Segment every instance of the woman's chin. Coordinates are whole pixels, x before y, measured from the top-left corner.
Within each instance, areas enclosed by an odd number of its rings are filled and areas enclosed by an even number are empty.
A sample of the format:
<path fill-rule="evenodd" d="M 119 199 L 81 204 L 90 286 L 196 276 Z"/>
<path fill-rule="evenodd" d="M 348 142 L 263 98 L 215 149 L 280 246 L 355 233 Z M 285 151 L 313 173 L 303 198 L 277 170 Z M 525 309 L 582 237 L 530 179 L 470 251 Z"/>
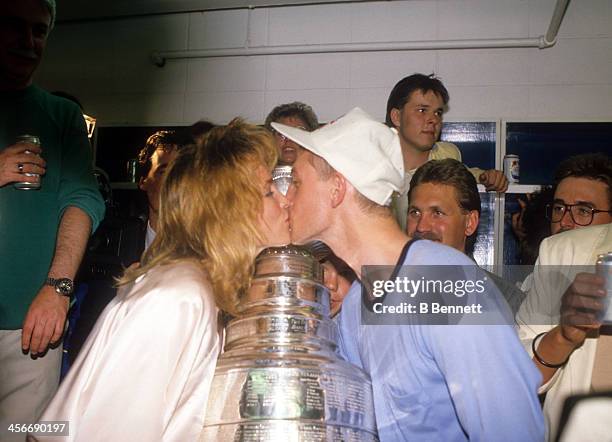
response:
<path fill-rule="evenodd" d="M 285 239 L 287 240 L 280 240 L 270 241 L 265 244 L 266 245 L 261 245 L 259 246 L 257 251 L 258 253 L 268 248 L 275 247 L 281 247 L 286 246 L 290 244 L 290 239 Z"/>
<path fill-rule="evenodd" d="M 280 247 L 288 245 L 291 243 L 289 238 L 287 238 L 285 239 L 272 241 L 272 242 L 265 247 Z"/>

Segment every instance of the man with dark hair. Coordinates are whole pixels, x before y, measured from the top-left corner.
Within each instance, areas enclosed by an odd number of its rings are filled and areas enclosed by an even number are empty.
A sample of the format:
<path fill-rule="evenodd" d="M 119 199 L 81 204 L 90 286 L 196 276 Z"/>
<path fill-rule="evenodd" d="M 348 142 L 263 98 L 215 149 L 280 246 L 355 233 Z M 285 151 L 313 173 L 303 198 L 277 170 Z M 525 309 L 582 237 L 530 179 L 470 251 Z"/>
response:
<path fill-rule="evenodd" d="M 159 213 L 159 194 L 164 174 L 169 164 L 176 156 L 179 149 L 182 145 L 177 137 L 177 134 L 173 131 L 162 130 L 154 133 L 147 140 L 144 146 L 139 153 L 138 160 L 139 189 L 146 193 L 148 202 L 148 221 L 145 242 L 145 250 L 149 247 L 155 237 Z"/>
<path fill-rule="evenodd" d="M 590 153 L 570 157 L 560 163 L 554 175 L 554 185 L 528 197 L 526 202 L 518 201 L 521 206 L 520 211 L 512 215 L 512 227 L 520 242 L 522 252 L 528 260 L 522 264 L 534 264 L 537 258 L 539 246 L 543 239 L 554 234 L 591 225 L 607 224 L 612 222 L 612 158 L 602 153 Z M 528 290 L 529 278 L 524 286 Z"/>
<path fill-rule="evenodd" d="M 523 288 L 528 294 L 517 315 L 521 337 L 528 352 L 534 356 L 534 361 L 545 379 L 539 391 L 547 394 L 544 404 L 544 413 L 548 423 L 548 440 L 555 440 L 563 401 L 570 395 L 601 389 L 592 379 L 600 378 L 594 364 L 598 352 L 612 341 L 610 328 L 599 330 L 602 322 L 590 320 L 603 305 L 599 299 L 604 293 L 602 279 L 593 273 L 586 272 L 578 273 L 579 266 L 593 265 L 599 253 L 607 253 L 612 249 L 612 158 L 604 153 L 578 155 L 564 160 L 556 169 L 553 201 L 546 206 L 546 216 L 550 222 L 551 236 L 541 242 L 534 272 L 523 282 Z M 612 383 L 608 382 L 605 388 L 612 388 Z"/>
<path fill-rule="evenodd" d="M 477 232 L 481 208 L 481 203 L 475 178 L 462 163 L 454 159 L 430 160 L 417 170 L 410 183 L 407 223 L 407 234 L 413 238 L 433 240 L 454 248 L 471 257 L 477 237 Z M 487 272 L 504 296 L 513 313 L 517 312 L 526 294 L 515 286 L 491 272 Z"/>
<path fill-rule="evenodd" d="M 388 98 L 386 112 L 385 123 L 390 127 L 398 127 L 398 124 L 394 122 L 392 115 L 394 109 L 401 111 L 410 100 L 413 92 L 420 91 L 422 96 L 430 92 L 439 97 L 445 107 L 448 104 L 450 97 L 446 88 L 440 80 L 433 74 L 427 75 L 417 73 L 409 76 L 405 77 L 397 83 L 392 90 Z"/>
<path fill-rule="evenodd" d="M 520 336 L 527 351 L 533 355 L 534 362 L 543 375 L 543 381 L 538 393 L 546 394 L 543 410 L 547 425 L 549 442 L 556 440 L 564 402 L 571 395 L 610 391 L 612 387 L 612 325 L 603 323 L 606 292 L 605 279 L 600 275 L 595 274 L 594 268 L 598 255 L 607 253 L 612 250 L 612 223 L 573 229 L 550 236 L 542 241 L 528 294 L 517 315 Z M 604 413 L 596 410 L 590 415 L 584 417 L 595 423 L 604 419 Z"/>
<path fill-rule="evenodd" d="M 402 228 L 405 228 L 405 216 L 408 203 L 407 193 L 410 180 L 416 169 L 431 160 L 438 159 L 451 158 L 461 161 L 461 154 L 459 150 L 454 144 L 438 141 L 442 128 L 443 116 L 449 100 L 448 92 L 440 80 L 433 75 L 414 74 L 400 80 L 393 89 L 388 99 L 385 121 L 387 125 L 398 130 L 402 149 L 403 165 L 405 173 L 405 187 L 402 195 L 395 203 L 396 216 Z M 476 180 L 485 186 L 487 190 L 494 190 L 500 192 L 505 192 L 509 184 L 503 172 L 494 169 L 488 170 L 473 168 L 469 171 L 475 176 Z"/>
<path fill-rule="evenodd" d="M 41 61 L 55 16 L 55 2 L 51 0 L 1 0 L 0 5 L 0 129 L 0 278 L 2 285 L 0 301 L 0 440 L 24 440 L 24 433 L 8 431 L 9 424 L 34 424 L 58 386 L 62 351 L 60 343 L 74 286 L 73 282 L 89 237 L 103 217 L 104 207 L 92 170 L 92 154 L 82 113 L 77 105 L 63 98 L 54 96 L 32 84 L 32 78 Z M 41 185 L 39 190 L 19 190 L 13 185 L 25 181 Z M 34 135 L 40 140 L 40 147 L 30 142 L 16 142 L 17 137 L 25 134 Z"/>
<path fill-rule="evenodd" d="M 274 108 L 267 116 L 264 124 L 267 129 L 274 133 L 279 153 L 279 165 L 290 165 L 294 163 L 297 157 L 297 153 L 300 147 L 291 140 L 276 131 L 272 128 L 271 123 L 274 122 L 300 128 L 309 131 L 313 131 L 319 127 L 319 123 L 316 115 L 313 110 L 309 105 L 299 102 L 291 102 L 293 103 L 282 104 Z"/>
<path fill-rule="evenodd" d="M 417 170 L 410 183 L 407 223 L 407 231 L 409 236 L 437 241 L 455 248 L 468 255 L 472 255 L 476 239 L 481 209 L 481 203 L 475 179 L 463 164 L 453 159 L 446 159 L 427 162 Z"/>
<path fill-rule="evenodd" d="M 553 234 L 589 225 L 598 225 L 612 222 L 612 157 L 601 153 L 579 155 L 568 158 L 559 165 L 555 174 L 554 193 L 553 202 L 547 208 L 547 217 L 551 223 L 551 233 Z"/>

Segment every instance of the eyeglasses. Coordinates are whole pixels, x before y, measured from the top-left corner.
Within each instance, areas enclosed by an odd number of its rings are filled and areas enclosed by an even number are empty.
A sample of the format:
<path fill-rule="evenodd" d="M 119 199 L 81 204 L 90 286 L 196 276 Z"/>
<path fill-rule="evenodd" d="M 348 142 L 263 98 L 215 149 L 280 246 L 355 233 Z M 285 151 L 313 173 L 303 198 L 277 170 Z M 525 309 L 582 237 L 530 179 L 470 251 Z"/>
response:
<path fill-rule="evenodd" d="M 612 213 L 612 210 L 602 210 L 596 209 L 584 204 L 574 204 L 555 203 L 546 205 L 546 218 L 553 223 L 557 223 L 561 221 L 565 215 L 568 210 L 572 220 L 575 224 L 582 226 L 587 226 L 591 224 L 596 213 Z"/>

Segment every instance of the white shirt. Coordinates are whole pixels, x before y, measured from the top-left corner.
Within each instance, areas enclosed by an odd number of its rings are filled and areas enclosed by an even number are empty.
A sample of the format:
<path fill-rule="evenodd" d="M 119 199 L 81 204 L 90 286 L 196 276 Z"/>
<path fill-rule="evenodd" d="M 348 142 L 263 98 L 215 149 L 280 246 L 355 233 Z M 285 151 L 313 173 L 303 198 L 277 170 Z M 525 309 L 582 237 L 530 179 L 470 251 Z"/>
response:
<path fill-rule="evenodd" d="M 578 273 L 586 269 L 572 266 L 594 265 L 598 254 L 605 253 L 612 250 L 612 224 L 602 225 L 577 229 L 567 232 L 557 234 L 545 239 L 540 246 L 539 256 L 530 281 L 531 286 L 526 298 L 517 314 L 517 322 L 519 326 L 519 334 L 526 350 L 531 354 L 532 339 L 539 333 L 548 331 L 560 323 L 560 298 Z M 539 389 L 539 393 L 547 393 L 543 408 L 548 430 L 548 440 L 555 440 L 559 422 L 565 399 L 571 395 L 588 393 L 591 389 L 591 378 L 597 344 L 597 338 L 587 338 L 582 346 L 573 351 L 567 364 L 562 368 L 558 369 L 553 377 Z M 552 271 L 543 266 L 554 266 L 558 266 Z"/>
<path fill-rule="evenodd" d="M 50 404 L 41 417 L 41 421 L 69 421 L 70 437 L 40 438 L 42 440 L 102 442 L 143 441 L 184 441 L 197 440 L 203 425 L 211 382 L 222 343 L 222 335 L 217 322 L 218 309 L 215 304 L 211 288 L 202 269 L 194 263 L 182 262 L 154 268 L 134 283 L 123 287 L 102 313 L 73 366 Z"/>

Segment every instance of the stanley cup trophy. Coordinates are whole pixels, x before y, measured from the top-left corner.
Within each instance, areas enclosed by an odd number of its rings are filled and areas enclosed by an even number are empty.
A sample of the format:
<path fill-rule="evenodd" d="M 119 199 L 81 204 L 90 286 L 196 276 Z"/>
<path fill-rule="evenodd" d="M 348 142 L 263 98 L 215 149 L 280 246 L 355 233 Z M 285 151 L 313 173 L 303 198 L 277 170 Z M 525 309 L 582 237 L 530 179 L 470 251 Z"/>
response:
<path fill-rule="evenodd" d="M 239 305 L 241 315 L 227 324 L 224 352 L 219 359 L 212 384 L 202 437 L 202 441 L 287 442 L 353 441 L 358 442 L 377 441 L 371 382 L 368 375 L 359 368 L 340 359 L 335 353 L 335 325 L 329 318 L 329 293 L 322 283 L 322 269 L 309 251 L 294 246 L 265 249 L 257 258 L 255 274 L 250 289 Z"/>

